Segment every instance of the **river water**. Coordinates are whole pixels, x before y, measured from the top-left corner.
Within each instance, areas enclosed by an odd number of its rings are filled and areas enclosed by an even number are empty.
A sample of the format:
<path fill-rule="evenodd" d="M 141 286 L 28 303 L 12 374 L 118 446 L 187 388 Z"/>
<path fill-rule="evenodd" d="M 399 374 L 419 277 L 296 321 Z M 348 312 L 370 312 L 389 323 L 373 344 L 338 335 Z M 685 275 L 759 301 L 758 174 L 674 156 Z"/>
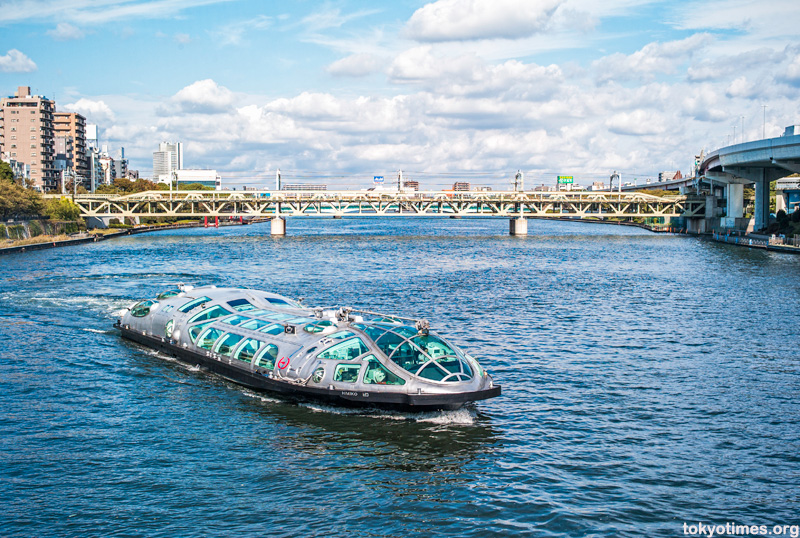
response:
<path fill-rule="evenodd" d="M 288 237 L 271 238 L 268 225 L 165 231 L 79 246 L 2 257 L 0 294 L 0 536 L 366 536 L 373 537 L 610 536 L 683 536 L 686 524 L 800 525 L 800 258 L 617 226 L 530 220 L 528 237 L 508 237 L 506 220 L 395 219 L 288 220 Z M 343 304 L 432 320 L 432 327 L 476 356 L 503 387 L 503 396 L 453 412 L 414 414 L 367 412 L 280 401 L 186 367 L 122 339 L 111 329 L 115 314 L 140 298 L 151 297 L 177 282 L 254 287 L 305 299 L 307 304 Z"/>

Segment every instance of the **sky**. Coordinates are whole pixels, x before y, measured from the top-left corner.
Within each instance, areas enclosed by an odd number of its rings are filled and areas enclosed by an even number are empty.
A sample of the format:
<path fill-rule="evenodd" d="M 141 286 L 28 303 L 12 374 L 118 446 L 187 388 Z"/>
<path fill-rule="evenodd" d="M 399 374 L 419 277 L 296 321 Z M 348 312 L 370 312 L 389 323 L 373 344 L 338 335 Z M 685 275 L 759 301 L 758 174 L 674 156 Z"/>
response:
<path fill-rule="evenodd" d="M 0 95 L 13 95 L 18 86 L 31 86 L 32 92 L 55 100 L 57 111 L 78 111 L 100 127 L 100 143 L 108 145 L 112 157 L 123 146 L 131 167 L 148 178 L 152 171 L 152 155 L 161 141 L 184 142 L 184 167 L 218 169 L 226 186 L 270 186 L 278 168 L 284 180 L 356 188 L 370 185 L 375 175 L 419 180 L 422 188 L 446 188 L 456 180 L 506 189 L 520 169 L 528 186 L 555 183 L 557 175 L 572 175 L 580 185 L 605 180 L 617 170 L 626 182 L 655 179 L 660 171 L 690 171 L 695 154 L 738 142 L 781 135 L 786 126 L 800 123 L 800 3 L 795 0 L 746 1 L 548 0 L 440 0 L 429 3 L 407 0 L 384 3 L 360 1 L 114 0 L 0 0 Z"/>

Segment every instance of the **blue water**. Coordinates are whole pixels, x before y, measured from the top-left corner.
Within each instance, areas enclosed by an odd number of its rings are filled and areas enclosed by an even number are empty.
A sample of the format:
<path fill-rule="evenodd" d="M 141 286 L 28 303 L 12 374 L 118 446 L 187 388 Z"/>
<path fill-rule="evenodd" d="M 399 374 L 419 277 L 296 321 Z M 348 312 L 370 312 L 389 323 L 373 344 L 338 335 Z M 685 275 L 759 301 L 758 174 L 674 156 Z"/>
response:
<path fill-rule="evenodd" d="M 271 238 L 268 225 L 163 232 L 0 258 L 0 536 L 359 536 L 378 537 L 477 536 L 683 536 L 683 523 L 800 524 L 800 358 L 800 258 L 616 226 L 530 221 L 528 238 L 507 236 L 507 220 L 364 219 L 360 220 L 288 220 L 288 237 Z M 118 311 L 179 281 L 194 284 L 243 285 L 305 298 L 307 304 L 343 304 L 429 319 L 435 329 L 472 352 L 503 386 L 503 396 L 456 411 L 416 415 L 293 404 L 247 390 L 177 363 L 119 338 L 110 328 Z"/>

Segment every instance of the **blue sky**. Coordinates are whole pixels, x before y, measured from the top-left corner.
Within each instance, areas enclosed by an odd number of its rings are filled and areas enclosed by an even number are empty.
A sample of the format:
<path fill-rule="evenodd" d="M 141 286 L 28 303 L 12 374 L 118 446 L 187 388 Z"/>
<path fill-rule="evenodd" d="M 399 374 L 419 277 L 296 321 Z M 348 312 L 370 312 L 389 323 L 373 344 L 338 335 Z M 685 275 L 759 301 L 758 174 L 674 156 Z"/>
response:
<path fill-rule="evenodd" d="M 616 169 L 628 179 L 654 177 L 662 170 L 688 169 L 695 153 L 737 140 L 750 139 L 781 134 L 785 126 L 800 122 L 800 40 L 796 35 L 800 10 L 794 1 L 751 2 L 739 0 L 668 2 L 637 0 L 439 0 L 435 2 L 266 2 L 199 0 L 68 0 L 10 1 L 0 7 L 0 94 L 11 95 L 18 85 L 30 85 L 35 92 L 56 99 L 58 110 L 78 111 L 100 126 L 102 140 L 113 152 L 124 146 L 133 166 L 147 176 L 152 168 L 152 154 L 161 140 L 183 141 L 188 167 L 219 169 L 228 184 L 267 184 L 278 167 L 288 177 L 352 186 L 368 183 L 373 174 L 389 175 L 398 169 L 433 189 L 463 178 L 500 189 L 521 168 L 530 184 L 553 183 L 555 175 L 574 175 L 580 184 L 605 179 Z"/>

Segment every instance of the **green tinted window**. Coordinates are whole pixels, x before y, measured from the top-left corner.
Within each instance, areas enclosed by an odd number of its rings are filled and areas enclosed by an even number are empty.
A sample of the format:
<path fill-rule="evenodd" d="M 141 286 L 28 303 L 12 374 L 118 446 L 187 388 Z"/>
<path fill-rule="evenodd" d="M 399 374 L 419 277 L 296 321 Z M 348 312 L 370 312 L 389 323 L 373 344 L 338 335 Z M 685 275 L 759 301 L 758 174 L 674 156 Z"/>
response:
<path fill-rule="evenodd" d="M 248 338 L 244 342 L 236 351 L 233 358 L 245 362 L 250 363 L 258 350 L 261 346 L 262 342 L 256 339 Z"/>
<path fill-rule="evenodd" d="M 256 319 L 252 319 L 252 320 L 245 322 L 240 325 L 241 328 L 252 330 L 258 330 L 264 327 L 271 325 L 271 323 L 263 320 Z"/>
<path fill-rule="evenodd" d="M 196 322 L 209 320 L 214 319 L 232 314 L 227 310 L 218 305 L 199 312 L 188 321 L 188 325 Z"/>
<path fill-rule="evenodd" d="M 216 340 L 222 336 L 223 332 L 221 329 L 217 329 L 212 327 L 207 329 L 201 334 L 196 343 L 197 343 L 198 347 L 208 350 L 211 350 Z"/>
<path fill-rule="evenodd" d="M 259 354 L 259 355 L 255 365 L 269 369 L 273 369 L 278 355 L 278 348 L 273 344 L 268 344 Z"/>
<path fill-rule="evenodd" d="M 319 354 L 317 358 L 333 360 L 352 360 L 363 354 L 368 352 L 369 350 L 360 338 L 351 338 L 335 345 L 327 349 Z"/>
<path fill-rule="evenodd" d="M 277 324 L 271 324 L 266 327 L 259 330 L 259 332 L 275 335 L 283 334 L 285 329 L 283 325 Z"/>
<path fill-rule="evenodd" d="M 190 301 L 186 303 L 177 310 L 184 313 L 188 312 L 203 303 L 210 301 L 211 299 L 207 297 L 202 297 Z"/>
<path fill-rule="evenodd" d="M 373 355 L 370 355 L 365 358 L 366 366 L 363 383 L 368 384 L 393 385 L 405 385 L 405 380 L 391 372 L 380 363 Z"/>
<path fill-rule="evenodd" d="M 170 290 L 160 293 L 157 297 L 157 299 L 161 300 L 173 297 L 179 295 L 180 291 L 180 290 L 175 289 L 177 290 Z"/>
<path fill-rule="evenodd" d="M 230 356 L 234 348 L 244 337 L 236 334 L 228 333 L 223 337 L 219 339 L 219 342 L 215 345 L 214 350 L 215 352 L 225 356 Z"/>
<path fill-rule="evenodd" d="M 245 299 L 236 299 L 238 300 L 229 301 L 227 304 L 232 308 L 237 311 L 241 312 L 257 310 L 255 306 Z"/>
<path fill-rule="evenodd" d="M 189 329 L 188 333 L 193 343 L 195 342 L 199 334 L 206 328 L 214 322 L 210 321 L 205 323 L 199 324 Z"/>
<path fill-rule="evenodd" d="M 334 381 L 350 383 L 357 383 L 358 377 L 361 367 L 359 364 L 338 364 L 334 374 Z"/>
<path fill-rule="evenodd" d="M 174 321 L 175 320 L 169 319 L 165 325 L 165 337 L 170 338 L 171 338 L 173 331 Z"/>
<path fill-rule="evenodd" d="M 297 317 L 290 314 L 269 312 L 270 313 L 263 316 L 263 317 L 271 319 L 278 321 L 282 321 L 290 319 Z"/>
<path fill-rule="evenodd" d="M 333 322 L 325 320 L 313 323 L 308 324 L 304 327 L 304 331 L 313 334 L 318 333 L 324 331 L 328 327 L 336 326 Z"/>
<path fill-rule="evenodd" d="M 149 300 L 145 300 L 138 303 L 131 308 L 131 315 L 135 317 L 143 317 L 147 316 L 150 312 L 153 305 L 157 304 L 156 301 Z"/>
<path fill-rule="evenodd" d="M 225 323 L 232 325 L 239 325 L 245 322 L 250 320 L 250 318 L 243 316 L 237 315 L 236 315 L 224 320 L 224 324 Z"/>

